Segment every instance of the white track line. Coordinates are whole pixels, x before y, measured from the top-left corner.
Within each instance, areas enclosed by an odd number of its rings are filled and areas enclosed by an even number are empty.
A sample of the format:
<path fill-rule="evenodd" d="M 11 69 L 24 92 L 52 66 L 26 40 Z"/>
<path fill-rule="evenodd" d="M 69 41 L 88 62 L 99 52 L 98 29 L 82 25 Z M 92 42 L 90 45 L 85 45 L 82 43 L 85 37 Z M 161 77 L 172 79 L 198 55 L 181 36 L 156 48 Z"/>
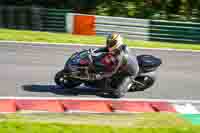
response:
<path fill-rule="evenodd" d="M 56 43 L 40 42 L 34 42 L 18 41 L 0 41 L 0 43 L 19 43 L 32 44 L 45 45 L 45 44 L 54 46 L 52 45 L 68 46 L 66 45 L 74 46 L 72 45 L 81 46 L 89 46 L 87 47 L 92 46 L 101 47 L 104 45 L 90 44 L 82 44 L 66 43 Z M 129 48 L 140 49 L 154 50 L 165 51 L 169 51 L 184 52 L 200 52 L 200 50 L 181 49 L 165 48 L 150 48 L 136 47 L 132 46 Z"/>
<path fill-rule="evenodd" d="M 117 101 L 139 101 L 154 102 L 163 102 L 178 103 L 200 103 L 200 100 L 184 100 L 168 99 L 151 99 L 135 98 L 137 99 L 131 98 L 122 98 L 118 99 L 104 98 L 82 98 L 78 97 L 80 98 L 70 97 L 0 97 L 0 100 L 8 99 L 11 100 L 9 99 L 13 100 L 11 99 L 18 100 L 96 100 L 103 101 L 101 100 L 110 101 L 108 100 Z"/>

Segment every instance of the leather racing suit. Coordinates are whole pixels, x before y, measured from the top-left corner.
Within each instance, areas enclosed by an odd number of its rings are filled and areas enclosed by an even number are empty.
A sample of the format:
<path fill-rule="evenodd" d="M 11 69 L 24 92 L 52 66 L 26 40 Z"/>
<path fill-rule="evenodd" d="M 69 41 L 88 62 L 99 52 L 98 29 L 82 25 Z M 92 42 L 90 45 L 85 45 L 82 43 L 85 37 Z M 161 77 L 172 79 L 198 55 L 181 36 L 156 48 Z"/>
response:
<path fill-rule="evenodd" d="M 134 79 L 137 75 L 139 71 L 138 61 L 137 60 L 136 55 L 130 55 L 130 53 L 127 46 L 126 45 L 122 45 L 119 49 L 120 50 L 110 53 L 106 47 L 93 50 L 93 55 L 92 53 L 93 59 L 93 64 L 98 73 L 97 72 L 96 79 L 99 80 L 105 78 L 111 77 L 112 75 L 116 74 L 119 70 L 123 69 L 123 71 L 125 71 Z"/>

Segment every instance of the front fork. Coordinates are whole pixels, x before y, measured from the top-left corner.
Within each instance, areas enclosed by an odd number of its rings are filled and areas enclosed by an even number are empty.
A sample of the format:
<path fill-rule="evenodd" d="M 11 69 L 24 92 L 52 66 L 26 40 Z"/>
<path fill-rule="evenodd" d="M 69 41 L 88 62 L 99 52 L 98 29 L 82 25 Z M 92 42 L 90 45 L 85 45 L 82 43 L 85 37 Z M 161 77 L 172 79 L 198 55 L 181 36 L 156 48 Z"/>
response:
<path fill-rule="evenodd" d="M 131 91 L 137 91 L 137 86 L 139 85 L 143 87 L 145 87 L 145 83 L 144 85 L 143 83 L 136 80 L 132 78 L 132 83 L 131 83 L 129 91 L 133 92 Z"/>

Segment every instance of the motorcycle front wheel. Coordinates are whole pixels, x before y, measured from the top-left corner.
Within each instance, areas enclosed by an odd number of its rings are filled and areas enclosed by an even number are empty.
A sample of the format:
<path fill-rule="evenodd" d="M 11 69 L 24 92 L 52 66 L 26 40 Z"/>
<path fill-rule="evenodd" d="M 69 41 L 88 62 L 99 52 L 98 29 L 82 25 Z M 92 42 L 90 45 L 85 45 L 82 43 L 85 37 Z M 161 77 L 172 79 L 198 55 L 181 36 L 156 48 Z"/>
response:
<path fill-rule="evenodd" d="M 61 86 L 65 88 L 73 88 L 78 86 L 82 83 L 81 82 L 69 79 L 65 78 L 64 71 L 65 70 L 60 70 L 62 71 L 57 72 L 55 76 L 54 80 L 56 84 L 57 85 Z"/>
<path fill-rule="evenodd" d="M 115 81 L 115 85 L 116 85 L 112 92 L 110 93 L 111 97 L 116 98 L 120 98 L 125 96 L 125 95 L 128 91 L 132 82 L 130 77 L 125 77 L 125 78 L 117 80 L 117 84 Z"/>

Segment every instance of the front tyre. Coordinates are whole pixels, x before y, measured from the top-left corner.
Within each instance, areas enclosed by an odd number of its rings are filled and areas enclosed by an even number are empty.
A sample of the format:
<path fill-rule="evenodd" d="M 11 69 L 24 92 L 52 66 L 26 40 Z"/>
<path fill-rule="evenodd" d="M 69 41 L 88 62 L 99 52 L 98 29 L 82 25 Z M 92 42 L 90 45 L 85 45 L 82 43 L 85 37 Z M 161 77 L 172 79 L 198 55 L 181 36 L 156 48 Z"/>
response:
<path fill-rule="evenodd" d="M 136 82 L 137 81 L 143 84 L 144 85 L 137 84 L 136 87 L 136 91 L 143 91 L 153 86 L 155 82 L 156 78 L 155 72 L 150 72 L 152 73 L 148 73 L 143 75 L 136 78 Z"/>
<path fill-rule="evenodd" d="M 66 79 L 64 76 L 64 70 L 60 70 L 62 71 L 57 72 L 54 79 L 55 83 L 60 86 L 67 88 L 73 88 L 78 86 L 82 83 L 81 82 L 69 79 Z"/>
<path fill-rule="evenodd" d="M 119 83 L 116 89 L 112 89 L 114 90 L 110 93 L 113 98 L 120 98 L 124 96 L 125 96 L 125 95 L 128 91 L 131 85 L 132 85 L 132 81 L 130 77 L 125 77 L 123 80 L 119 81 Z"/>

